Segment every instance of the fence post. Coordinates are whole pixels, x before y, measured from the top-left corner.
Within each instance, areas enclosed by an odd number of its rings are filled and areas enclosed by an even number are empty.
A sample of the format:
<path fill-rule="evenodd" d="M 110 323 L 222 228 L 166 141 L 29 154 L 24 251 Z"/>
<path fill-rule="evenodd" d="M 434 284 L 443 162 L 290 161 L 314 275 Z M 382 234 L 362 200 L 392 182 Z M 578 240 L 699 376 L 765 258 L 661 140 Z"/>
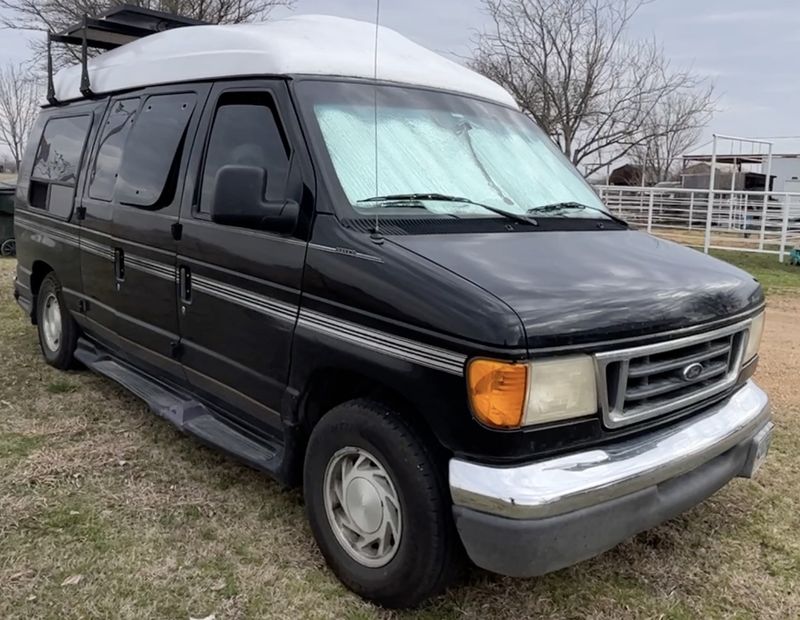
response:
<path fill-rule="evenodd" d="M 693 226 L 693 220 L 694 200 L 695 194 L 693 189 L 690 194 L 689 215 L 689 222 L 688 227 L 690 231 Z"/>
<path fill-rule="evenodd" d="M 728 227 L 729 231 L 734 229 L 733 225 L 734 225 L 735 196 L 734 192 L 735 192 L 736 173 L 735 166 L 731 176 L 731 181 L 729 201 L 729 222 Z"/>
<path fill-rule="evenodd" d="M 716 181 L 717 144 L 718 138 L 717 134 L 713 134 L 712 143 L 712 154 L 708 196 L 707 207 L 707 212 L 704 241 L 704 253 L 708 254 L 710 245 L 712 215 L 714 204 L 714 193 Z"/>
<path fill-rule="evenodd" d="M 766 230 L 766 223 L 768 208 L 768 202 L 765 200 L 763 204 L 761 218 L 761 224 L 759 238 L 759 251 L 763 251 L 764 247 L 765 234 Z"/>
<path fill-rule="evenodd" d="M 763 250 L 765 230 L 766 228 L 766 218 L 768 207 L 768 201 L 771 188 L 772 155 L 773 151 L 772 143 L 770 143 L 768 149 L 768 157 L 764 191 L 765 193 L 763 203 L 763 208 L 759 246 L 759 250 Z M 763 170 L 763 159 L 762 161 L 762 172 Z"/>
<path fill-rule="evenodd" d="M 782 224 L 779 255 L 779 261 L 783 264 L 785 254 L 788 231 L 789 212 L 790 202 L 788 195 L 784 195 Z"/>
<path fill-rule="evenodd" d="M 648 218 L 647 225 L 647 230 L 649 234 L 652 230 L 652 222 L 654 203 L 654 191 L 651 187 L 649 194 Z"/>
<path fill-rule="evenodd" d="M 704 238 L 704 251 L 707 255 L 710 247 L 711 236 L 712 220 L 714 205 L 714 192 L 709 190 L 709 196 L 707 204 L 707 208 Z"/>

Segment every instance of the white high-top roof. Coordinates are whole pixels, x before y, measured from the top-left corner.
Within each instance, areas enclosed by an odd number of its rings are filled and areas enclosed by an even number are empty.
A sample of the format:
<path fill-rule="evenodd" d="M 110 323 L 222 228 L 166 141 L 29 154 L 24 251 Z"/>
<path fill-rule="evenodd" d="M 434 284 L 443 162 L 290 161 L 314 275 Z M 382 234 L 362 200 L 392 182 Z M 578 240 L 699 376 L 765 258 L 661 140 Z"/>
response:
<path fill-rule="evenodd" d="M 89 75 L 93 93 L 105 93 L 151 85 L 239 76 L 305 74 L 370 78 L 375 77 L 374 55 L 375 27 L 374 23 L 321 15 L 304 15 L 258 24 L 224 25 L 183 27 L 148 36 L 105 53 L 89 61 Z M 377 79 L 437 88 L 470 94 L 516 107 L 513 98 L 498 84 L 409 40 L 393 30 L 379 27 Z M 80 88 L 81 67 L 76 65 L 58 71 L 54 80 L 57 100 L 64 101 L 81 98 Z"/>

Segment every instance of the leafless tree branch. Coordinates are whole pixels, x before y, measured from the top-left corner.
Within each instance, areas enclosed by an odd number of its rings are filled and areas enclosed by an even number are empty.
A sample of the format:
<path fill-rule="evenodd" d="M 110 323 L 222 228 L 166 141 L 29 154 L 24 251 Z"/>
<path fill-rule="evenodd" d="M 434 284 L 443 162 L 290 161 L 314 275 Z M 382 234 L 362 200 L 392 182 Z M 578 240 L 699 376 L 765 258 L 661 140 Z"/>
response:
<path fill-rule="evenodd" d="M 37 116 L 39 106 L 42 96 L 42 91 L 37 80 L 33 75 L 16 65 L 10 65 L 0 68 L 0 144 L 7 146 L 18 170 L 28 136 Z"/>
<path fill-rule="evenodd" d="M 690 71 L 674 70 L 655 41 L 627 41 L 625 37 L 630 21 L 647 0 L 482 0 L 491 25 L 476 37 L 472 66 L 506 87 L 526 114 L 530 115 L 554 140 L 575 164 L 584 164 L 588 176 L 609 163 L 634 155 L 642 144 L 668 139 L 674 149 L 681 144 L 676 135 L 688 136 L 687 131 L 700 128 L 708 122 L 713 108 L 713 90 Z"/>
<path fill-rule="evenodd" d="M 664 99 L 657 107 L 646 122 L 646 131 L 651 137 L 638 144 L 631 150 L 630 159 L 644 171 L 646 182 L 653 183 L 674 179 L 679 172 L 680 157 L 698 143 L 704 128 L 709 121 L 713 112 L 714 101 L 711 86 L 704 90 L 673 95 Z"/>

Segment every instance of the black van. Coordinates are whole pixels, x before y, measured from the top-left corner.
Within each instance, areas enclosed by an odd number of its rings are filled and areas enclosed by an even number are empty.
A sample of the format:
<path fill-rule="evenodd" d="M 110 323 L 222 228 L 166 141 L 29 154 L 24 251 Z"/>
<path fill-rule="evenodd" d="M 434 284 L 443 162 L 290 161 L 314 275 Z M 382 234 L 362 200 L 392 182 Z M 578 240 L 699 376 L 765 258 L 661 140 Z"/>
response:
<path fill-rule="evenodd" d="M 611 215 L 570 163 L 500 87 L 381 28 L 378 71 L 373 76 L 374 25 L 327 17 L 298 17 L 255 26 L 185 26 L 132 41 L 57 75 L 21 167 L 16 198 L 17 275 L 14 296 L 36 326 L 46 362 L 63 370 L 79 363 L 124 385 L 177 427 L 288 484 L 303 484 L 310 526 L 327 562 L 344 583 L 362 596 L 389 606 L 412 606 L 447 585 L 464 554 L 484 569 L 514 576 L 537 576 L 590 557 L 699 503 L 736 476 L 752 476 L 765 457 L 773 429 L 766 395 L 752 381 L 765 313 L 761 286 L 746 273 L 692 250 L 639 232 Z M 99 45 L 121 17 L 112 15 L 80 26 Z"/>

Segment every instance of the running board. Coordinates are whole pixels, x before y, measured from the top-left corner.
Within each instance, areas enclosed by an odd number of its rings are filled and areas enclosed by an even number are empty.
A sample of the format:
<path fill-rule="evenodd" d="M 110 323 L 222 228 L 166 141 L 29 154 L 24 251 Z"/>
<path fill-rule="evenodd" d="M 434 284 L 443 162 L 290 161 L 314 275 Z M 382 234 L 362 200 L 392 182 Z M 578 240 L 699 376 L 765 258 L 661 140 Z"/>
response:
<path fill-rule="evenodd" d="M 246 463 L 256 469 L 278 475 L 283 459 L 283 447 L 277 440 L 257 439 L 220 419 L 209 407 L 188 395 L 172 388 L 118 359 L 85 338 L 79 338 L 75 358 L 95 372 L 113 380 L 144 401 L 154 413 L 167 420 L 183 432 Z"/>

